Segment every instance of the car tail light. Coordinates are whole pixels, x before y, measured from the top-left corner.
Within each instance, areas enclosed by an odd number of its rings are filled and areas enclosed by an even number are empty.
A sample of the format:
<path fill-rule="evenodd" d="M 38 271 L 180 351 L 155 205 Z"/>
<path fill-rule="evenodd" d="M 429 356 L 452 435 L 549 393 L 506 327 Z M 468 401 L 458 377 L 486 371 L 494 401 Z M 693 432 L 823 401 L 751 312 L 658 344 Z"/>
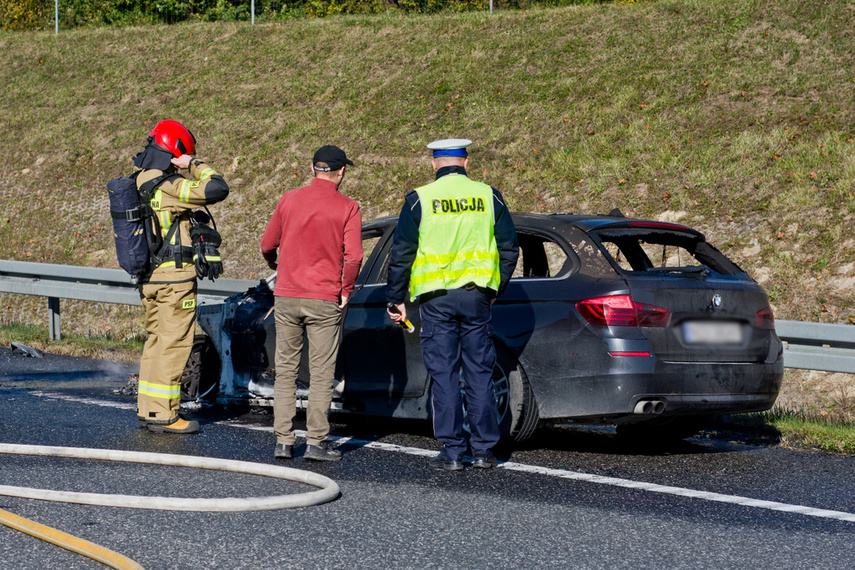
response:
<path fill-rule="evenodd" d="M 758 329 L 770 330 L 775 328 L 774 323 L 774 316 L 771 307 L 767 306 L 767 307 L 759 311 L 755 315 L 755 324 Z"/>
<path fill-rule="evenodd" d="M 668 325 L 671 314 L 669 310 L 656 306 L 635 302 L 630 295 L 616 295 L 593 298 L 577 302 L 576 307 L 585 320 L 594 325 L 613 326 L 664 327 Z"/>

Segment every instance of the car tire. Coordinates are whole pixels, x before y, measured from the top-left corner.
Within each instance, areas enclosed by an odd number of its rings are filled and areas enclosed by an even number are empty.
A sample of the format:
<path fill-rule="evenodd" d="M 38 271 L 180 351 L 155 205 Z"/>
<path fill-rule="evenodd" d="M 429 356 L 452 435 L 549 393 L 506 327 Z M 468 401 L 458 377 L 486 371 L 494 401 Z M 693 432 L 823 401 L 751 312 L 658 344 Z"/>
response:
<path fill-rule="evenodd" d="M 186 402 L 197 402 L 205 404 L 215 404 L 219 385 L 220 369 L 219 357 L 213 343 L 207 335 L 195 335 L 192 349 L 181 378 L 181 401 Z"/>
<path fill-rule="evenodd" d="M 623 442 L 638 444 L 651 445 L 672 443 L 692 436 L 705 427 L 709 421 L 705 416 L 671 416 L 633 423 L 621 424 L 616 427 L 616 434 Z"/>
<path fill-rule="evenodd" d="M 531 438 L 539 423 L 539 415 L 532 389 L 524 372 L 518 362 L 505 351 L 497 349 L 497 359 L 494 365 L 493 378 L 493 388 L 497 403 L 497 410 L 499 418 L 500 438 L 501 442 L 521 442 Z M 465 397 L 463 393 L 464 411 L 464 429 L 469 430 L 468 421 L 465 415 L 466 406 Z"/>
<path fill-rule="evenodd" d="M 503 375 L 507 377 L 509 388 L 509 400 L 506 413 L 500 417 L 500 429 L 503 441 L 516 442 L 522 442 L 530 438 L 534 433 L 539 423 L 539 413 L 531 386 L 522 368 L 518 362 L 504 351 L 498 351 L 497 363 L 494 367 L 494 388 L 496 384 L 496 377 Z"/>

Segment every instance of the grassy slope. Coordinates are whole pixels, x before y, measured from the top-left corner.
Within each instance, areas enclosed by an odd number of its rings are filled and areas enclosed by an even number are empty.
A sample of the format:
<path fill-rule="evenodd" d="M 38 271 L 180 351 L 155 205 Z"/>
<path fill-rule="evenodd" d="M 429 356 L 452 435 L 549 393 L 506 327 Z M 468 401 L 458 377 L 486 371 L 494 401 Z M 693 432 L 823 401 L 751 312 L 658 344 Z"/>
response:
<path fill-rule="evenodd" d="M 104 182 L 131 169 L 130 160 L 157 119 L 173 118 L 186 122 L 200 139 L 199 152 L 224 174 L 234 190 L 227 203 L 214 210 L 224 236 L 227 277 L 252 278 L 267 273 L 256 245 L 280 192 L 306 182 L 310 153 L 321 144 L 338 143 L 357 161 L 343 190 L 361 202 L 366 219 L 398 211 L 403 194 L 430 179 L 424 144 L 438 137 L 473 138 L 472 169 L 476 177 L 500 187 L 515 210 L 605 212 L 618 205 L 628 215 L 683 221 L 699 228 L 767 287 L 779 317 L 846 322 L 853 310 L 853 240 L 850 236 L 855 189 L 853 4 L 845 0 L 672 0 L 657 2 L 487 14 L 350 17 L 254 26 L 225 23 L 0 35 L 0 117 L 0 258 L 116 267 Z M 7 302 L 6 319 L 27 320 L 30 303 Z M 113 318 L 131 314 L 115 308 Z"/>

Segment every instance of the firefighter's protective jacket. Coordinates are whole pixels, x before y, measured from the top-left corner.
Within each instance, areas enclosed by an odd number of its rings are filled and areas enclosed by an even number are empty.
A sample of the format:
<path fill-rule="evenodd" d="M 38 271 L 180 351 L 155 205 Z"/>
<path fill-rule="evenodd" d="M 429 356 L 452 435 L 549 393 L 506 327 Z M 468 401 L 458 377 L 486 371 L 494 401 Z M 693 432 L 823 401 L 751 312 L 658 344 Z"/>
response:
<path fill-rule="evenodd" d="M 194 157 L 189 166 L 190 178 L 178 176 L 166 180 L 151 195 L 149 203 L 158 219 L 164 244 L 167 245 L 167 238 L 173 225 L 178 222 L 179 226 L 168 242 L 177 252 L 186 247 L 185 255 L 177 258 L 173 255 L 164 258 L 154 270 L 147 281 L 151 283 L 174 283 L 196 279 L 196 271 L 189 248 L 191 241 L 189 233 L 190 229 L 190 214 L 195 209 L 224 200 L 228 196 L 229 187 L 221 175 L 200 159 Z M 138 188 L 147 182 L 164 174 L 160 169 L 142 169 L 137 177 Z"/>

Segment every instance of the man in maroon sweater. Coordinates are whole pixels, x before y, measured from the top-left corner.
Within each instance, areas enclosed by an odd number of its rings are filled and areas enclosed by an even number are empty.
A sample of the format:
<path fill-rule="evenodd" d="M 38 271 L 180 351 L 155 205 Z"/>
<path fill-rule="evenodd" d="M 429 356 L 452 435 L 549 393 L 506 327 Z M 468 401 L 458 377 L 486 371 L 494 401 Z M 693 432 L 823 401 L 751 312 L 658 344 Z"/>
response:
<path fill-rule="evenodd" d="M 327 441 L 329 430 L 328 414 L 333 390 L 335 365 L 341 331 L 342 312 L 353 290 L 363 257 L 361 238 L 361 213 L 358 203 L 338 192 L 348 165 L 354 165 L 340 148 L 328 145 L 320 148 L 313 157 L 313 179 L 309 185 L 283 194 L 261 240 L 262 254 L 270 267 L 277 271 L 274 307 L 276 335 L 274 406 L 274 429 L 277 440 L 273 456 L 279 459 L 291 459 L 296 438 L 293 423 L 296 412 L 296 382 L 300 364 L 304 330 L 309 344 L 310 387 L 306 417 L 307 429 L 307 445 L 304 458 L 325 461 L 340 461 L 340 451 L 330 448 Z"/>

